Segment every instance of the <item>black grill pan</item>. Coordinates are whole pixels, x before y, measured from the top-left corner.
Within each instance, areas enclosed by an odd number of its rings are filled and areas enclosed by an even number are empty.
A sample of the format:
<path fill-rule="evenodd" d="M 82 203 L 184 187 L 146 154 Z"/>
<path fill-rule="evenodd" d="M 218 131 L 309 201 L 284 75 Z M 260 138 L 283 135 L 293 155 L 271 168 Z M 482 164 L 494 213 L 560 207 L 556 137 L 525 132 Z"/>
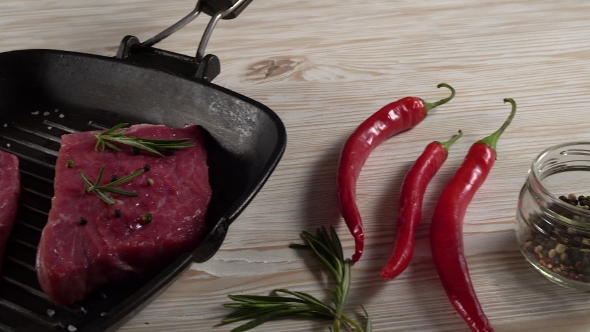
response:
<path fill-rule="evenodd" d="M 259 191 L 280 160 L 286 145 L 285 128 L 276 114 L 265 106 L 249 98 L 209 82 L 219 71 L 219 60 L 213 55 L 190 57 L 154 48 L 152 45 L 196 17 L 195 12 L 216 9 L 203 39 L 205 43 L 219 18 L 235 17 L 250 1 L 246 0 L 200 1 L 194 12 L 166 31 L 142 44 L 132 35 L 124 38 L 115 58 L 55 50 L 25 50 L 0 53 L 0 149 L 15 154 L 21 163 L 22 195 L 15 225 L 8 242 L 0 279 L 0 331 L 114 331 L 145 306 L 194 262 L 203 262 L 210 258 L 222 244 L 228 228 Z M 35 256 L 42 229 L 45 225 L 53 194 L 54 166 L 62 134 L 107 128 L 122 122 L 162 124 L 172 127 L 181 127 L 187 124 L 199 124 L 207 131 L 206 144 L 213 194 L 207 217 L 208 234 L 195 251 L 185 253 L 161 272 L 129 284 L 98 290 L 79 303 L 67 307 L 55 305 L 40 289 L 35 272 Z M 198 51 L 204 51 L 203 40 Z"/>

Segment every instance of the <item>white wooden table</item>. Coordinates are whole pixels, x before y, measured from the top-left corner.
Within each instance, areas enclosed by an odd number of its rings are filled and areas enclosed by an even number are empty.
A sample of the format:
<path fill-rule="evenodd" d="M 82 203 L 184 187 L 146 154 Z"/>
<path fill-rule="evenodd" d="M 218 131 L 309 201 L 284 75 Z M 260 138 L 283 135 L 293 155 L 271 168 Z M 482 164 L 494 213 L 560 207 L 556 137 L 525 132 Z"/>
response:
<path fill-rule="evenodd" d="M 504 97 L 513 97 L 519 105 L 517 116 L 498 144 L 498 161 L 467 212 L 464 227 L 465 249 L 474 285 L 483 307 L 497 331 L 590 331 L 590 294 L 561 288 L 535 272 L 518 251 L 514 231 L 516 201 L 531 161 L 541 150 L 560 142 L 590 139 L 590 37 L 590 5 L 580 1 L 550 2 L 525 0 L 484 2 L 473 0 L 351 1 L 255 0 L 236 20 L 219 22 L 206 51 L 220 56 L 223 73 L 213 82 L 266 104 L 282 118 L 288 131 L 288 146 L 280 164 L 260 193 L 231 227 L 222 248 L 209 262 L 195 265 L 157 299 L 124 326 L 120 331 L 227 331 L 238 325 L 216 326 L 228 311 L 222 307 L 227 294 L 265 294 L 279 286 L 311 293 L 325 299 L 328 295 L 319 264 L 307 261 L 287 245 L 299 241 L 299 232 L 333 224 L 342 238 L 347 256 L 352 254 L 353 241 L 339 215 L 335 192 L 335 172 L 341 144 L 359 123 L 386 103 L 411 94 L 433 102 L 448 93 L 435 87 L 443 81 L 457 88 L 456 99 L 432 112 L 422 124 L 384 143 L 370 157 L 359 178 L 358 201 L 366 228 L 366 248 L 362 260 L 353 267 L 353 285 L 346 313 L 361 318 L 361 303 L 372 316 L 375 331 L 466 331 L 467 327 L 451 306 L 440 284 L 432 261 L 428 238 L 430 220 L 438 193 L 462 160 L 469 145 L 497 129 L 509 113 L 509 105 L 501 103 Z M 113 56 L 122 37 L 131 33 L 145 41 L 194 9 L 195 0 L 104 0 L 100 1 L 4 0 L 0 3 L 0 52 L 30 48 L 53 48 Z M 408 269 L 394 281 L 383 282 L 378 275 L 390 252 L 400 183 L 407 169 L 429 141 L 447 139 L 461 128 L 466 135 L 451 148 L 449 159 L 428 188 L 414 259 Z M 204 15 L 157 46 L 178 53 L 193 55 L 208 19 Z M 299 320 L 279 320 L 260 326 L 257 331 L 328 331 L 328 323 Z"/>

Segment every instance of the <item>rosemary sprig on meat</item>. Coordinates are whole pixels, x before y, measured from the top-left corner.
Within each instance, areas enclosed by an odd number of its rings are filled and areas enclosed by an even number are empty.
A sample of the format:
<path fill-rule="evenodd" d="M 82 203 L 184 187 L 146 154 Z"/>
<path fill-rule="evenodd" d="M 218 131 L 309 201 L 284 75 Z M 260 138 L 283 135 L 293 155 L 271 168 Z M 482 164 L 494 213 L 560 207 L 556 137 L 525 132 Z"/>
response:
<path fill-rule="evenodd" d="M 302 232 L 301 236 L 307 245 L 291 244 L 290 248 L 303 249 L 311 249 L 332 275 L 337 284 L 330 291 L 334 305 L 327 304 L 309 294 L 282 289 L 274 289 L 269 296 L 247 295 L 228 295 L 234 302 L 224 304 L 224 307 L 235 310 L 222 320 L 223 325 L 247 319 L 251 319 L 250 321 L 233 329 L 231 332 L 247 331 L 274 318 L 294 316 L 313 318 L 333 319 L 332 331 L 339 332 L 342 326 L 347 331 L 368 332 L 372 331 L 372 324 L 368 314 L 364 310 L 367 320 L 364 329 L 354 320 L 343 314 L 344 305 L 351 285 L 351 259 L 344 259 L 341 244 L 335 230 L 331 227 L 329 232 L 323 227 L 318 229 L 315 236 L 306 232 Z"/>
<path fill-rule="evenodd" d="M 118 143 L 131 146 L 133 148 L 149 152 L 163 157 L 164 155 L 160 152 L 189 148 L 195 146 L 195 144 L 190 142 L 188 138 L 168 140 L 160 139 L 148 139 L 125 135 L 125 130 L 119 130 L 130 124 L 128 123 L 121 123 L 103 132 L 91 132 L 97 139 L 95 147 L 96 152 L 100 146 L 101 152 L 107 147 L 118 151 L 122 151 L 122 149 L 112 143 Z"/>
<path fill-rule="evenodd" d="M 87 185 L 87 192 L 91 192 L 110 205 L 114 204 L 115 200 L 111 197 L 109 193 L 119 194 L 120 195 L 132 197 L 137 197 L 138 193 L 130 191 L 123 190 L 115 187 L 125 183 L 140 175 L 144 173 L 144 169 L 138 170 L 124 177 L 123 177 L 104 185 L 99 185 L 102 179 L 105 170 L 105 166 L 102 166 L 97 179 L 94 184 L 85 174 L 80 171 L 79 174 L 84 183 Z"/>

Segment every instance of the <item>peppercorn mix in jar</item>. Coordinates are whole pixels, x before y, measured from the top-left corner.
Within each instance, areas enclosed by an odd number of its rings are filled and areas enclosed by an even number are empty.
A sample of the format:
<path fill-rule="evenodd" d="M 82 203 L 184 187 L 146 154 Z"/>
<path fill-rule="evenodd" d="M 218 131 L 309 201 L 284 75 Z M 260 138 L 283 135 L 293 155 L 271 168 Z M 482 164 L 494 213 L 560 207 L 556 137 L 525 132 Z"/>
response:
<path fill-rule="evenodd" d="M 516 233 L 521 252 L 536 269 L 552 281 L 563 286 L 586 290 L 590 289 L 590 142 L 575 142 L 554 146 L 541 153 L 533 162 L 519 196 L 517 211 L 517 222 Z"/>

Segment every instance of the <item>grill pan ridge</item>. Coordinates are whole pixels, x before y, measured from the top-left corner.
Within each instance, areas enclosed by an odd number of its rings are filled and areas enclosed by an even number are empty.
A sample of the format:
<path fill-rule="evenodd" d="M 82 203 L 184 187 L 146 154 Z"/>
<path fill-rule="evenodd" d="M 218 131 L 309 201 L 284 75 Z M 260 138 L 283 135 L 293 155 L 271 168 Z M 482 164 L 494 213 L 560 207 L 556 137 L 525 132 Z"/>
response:
<path fill-rule="evenodd" d="M 286 131 L 279 117 L 267 107 L 247 97 L 209 82 L 218 73 L 218 59 L 212 55 L 197 59 L 150 47 L 137 50 L 140 41 L 130 35 L 123 40 L 116 58 L 55 50 L 25 50 L 0 53 L 0 149 L 16 155 L 20 163 L 22 193 L 14 228 L 9 238 L 0 276 L 0 331 L 75 331 L 82 332 L 115 331 L 162 292 L 194 263 L 208 260 L 221 246 L 228 228 L 255 196 L 278 164 L 286 145 Z M 193 252 L 187 252 L 158 273 L 128 284 L 97 290 L 82 301 L 70 306 L 58 306 L 47 297 L 38 284 L 35 268 L 37 246 L 51 206 L 55 162 L 62 134 L 108 128 L 121 122 L 162 124 L 172 127 L 181 127 L 188 124 L 199 124 L 205 129 L 210 181 L 213 193 L 207 217 L 208 234 Z M 240 12 L 251 0 L 202 1 L 229 6 L 244 3 Z"/>

